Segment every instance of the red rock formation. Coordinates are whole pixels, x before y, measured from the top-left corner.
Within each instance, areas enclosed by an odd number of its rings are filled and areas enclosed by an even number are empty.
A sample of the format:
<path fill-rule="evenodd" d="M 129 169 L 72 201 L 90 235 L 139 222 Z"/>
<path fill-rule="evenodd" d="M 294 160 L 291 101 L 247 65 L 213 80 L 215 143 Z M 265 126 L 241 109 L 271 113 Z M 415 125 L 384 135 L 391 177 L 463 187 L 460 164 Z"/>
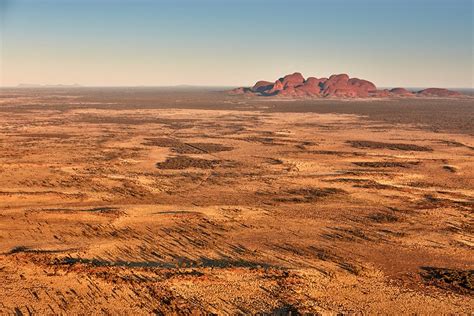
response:
<path fill-rule="evenodd" d="M 290 96 L 295 93 L 294 87 L 300 86 L 304 84 L 305 80 L 301 73 L 294 72 L 296 73 L 291 74 L 279 79 L 275 82 L 270 90 L 264 92 L 268 95 L 272 95 L 276 94 L 284 96 Z"/>
<path fill-rule="evenodd" d="M 267 92 L 268 95 L 271 95 L 276 94 L 280 91 L 284 89 L 284 87 L 282 81 L 278 80 L 274 83 L 273 88 L 268 91 Z"/>
<path fill-rule="evenodd" d="M 446 97 L 457 96 L 461 95 L 461 93 L 454 91 L 446 89 L 438 88 L 430 88 L 419 91 L 418 90 L 418 95 L 422 96 L 439 97 Z"/>
<path fill-rule="evenodd" d="M 316 87 L 318 87 L 320 90 L 322 86 L 327 80 L 327 78 L 320 78 L 320 79 L 313 77 L 308 77 L 304 84 Z"/>
<path fill-rule="evenodd" d="M 297 72 L 294 73 L 279 79 L 282 83 L 284 88 L 295 87 L 296 87 L 303 84 L 305 81 L 305 80 L 301 73 Z"/>
<path fill-rule="evenodd" d="M 341 74 L 337 75 L 334 75 L 330 76 L 328 80 L 325 81 L 322 87 L 322 92 L 324 96 L 328 96 L 335 95 L 336 91 L 340 90 L 339 91 L 340 94 L 342 92 L 341 91 L 347 87 L 349 79 L 349 76 L 346 74 Z"/>
<path fill-rule="evenodd" d="M 349 78 L 348 84 L 355 89 L 361 91 L 367 92 L 371 92 L 376 90 L 376 86 L 371 82 L 366 80 L 355 78 L 351 78 L 350 80 Z"/>
<path fill-rule="evenodd" d="M 273 87 L 273 83 L 268 81 L 259 81 L 250 89 L 254 92 L 263 92 L 269 90 Z"/>
<path fill-rule="evenodd" d="M 391 95 L 389 91 L 390 90 L 385 89 L 383 90 L 376 90 L 371 92 L 370 95 L 370 96 L 374 97 L 383 98 L 390 97 Z"/>
<path fill-rule="evenodd" d="M 294 96 L 298 96 L 296 92 L 296 91 L 295 87 L 291 86 L 290 86 L 286 88 L 278 91 L 277 94 L 280 96 L 287 96 L 291 97 Z"/>
<path fill-rule="evenodd" d="M 357 78 L 351 78 L 346 74 L 333 75 L 328 78 L 323 78 L 309 77 L 306 81 L 300 72 L 297 72 L 284 76 L 273 83 L 268 81 L 259 81 L 251 88 L 238 88 L 228 92 L 231 94 L 250 94 L 266 96 L 306 97 L 327 97 L 350 98 L 385 97 L 415 96 L 415 94 L 403 88 L 395 88 L 390 90 L 378 90 L 372 82 Z M 418 92 L 416 96 L 441 97 L 448 97 L 461 95 L 460 93 L 444 89 L 434 88 L 430 88 Z"/>
<path fill-rule="evenodd" d="M 322 84 L 328 79 L 324 78 L 318 79 L 314 77 L 310 77 L 303 83 L 305 84 L 300 85 L 295 88 L 295 91 L 298 96 L 319 96 L 321 92 L 321 88 Z"/>
<path fill-rule="evenodd" d="M 376 89 L 375 85 L 367 80 L 363 80 L 356 78 L 350 79 L 347 74 L 341 74 L 337 75 L 332 75 L 328 80 L 324 82 L 323 87 L 323 96 L 349 97 L 368 97 L 370 92 L 375 91 Z"/>
<path fill-rule="evenodd" d="M 399 88 L 394 88 L 390 90 L 390 93 L 396 96 L 412 96 L 413 94 L 413 93 L 404 88 L 403 88 L 397 87 Z"/>

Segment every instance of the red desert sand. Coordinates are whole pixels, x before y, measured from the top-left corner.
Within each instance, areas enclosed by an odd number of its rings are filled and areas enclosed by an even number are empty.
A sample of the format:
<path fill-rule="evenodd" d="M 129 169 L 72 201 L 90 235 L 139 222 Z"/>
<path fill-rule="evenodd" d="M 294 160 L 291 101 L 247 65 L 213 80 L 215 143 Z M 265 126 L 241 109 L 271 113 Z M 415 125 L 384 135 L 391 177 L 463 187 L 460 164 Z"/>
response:
<path fill-rule="evenodd" d="M 283 94 L 286 98 L 231 96 L 224 91 L 145 88 L 86 88 L 2 89 L 0 107 L 0 315 L 205 315 L 387 314 L 445 314 L 468 315 L 474 311 L 474 135 L 472 99 L 432 97 L 446 93 L 430 89 L 414 97 L 366 98 L 376 88 L 372 83 L 342 75 L 319 79 L 293 74 L 274 83 L 258 82 L 253 88 L 238 90 L 257 95 Z M 404 89 L 383 92 L 389 95 L 411 95 Z M 319 98 L 289 98 L 301 94 Z"/>

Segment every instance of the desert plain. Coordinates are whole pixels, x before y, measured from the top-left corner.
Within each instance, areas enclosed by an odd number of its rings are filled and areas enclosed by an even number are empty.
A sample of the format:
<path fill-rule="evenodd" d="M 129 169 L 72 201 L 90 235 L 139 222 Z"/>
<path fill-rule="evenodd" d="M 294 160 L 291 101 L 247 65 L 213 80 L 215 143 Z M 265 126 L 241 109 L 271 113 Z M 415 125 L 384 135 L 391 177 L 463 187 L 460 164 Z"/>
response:
<path fill-rule="evenodd" d="M 83 88 L 13 89 L 1 89 L 0 102 L 0 314 L 32 315 L 151 314 L 338 314 L 472 314 L 474 309 L 474 108 L 472 98 L 400 98 L 360 100 L 297 100 L 235 96 L 211 89 Z"/>

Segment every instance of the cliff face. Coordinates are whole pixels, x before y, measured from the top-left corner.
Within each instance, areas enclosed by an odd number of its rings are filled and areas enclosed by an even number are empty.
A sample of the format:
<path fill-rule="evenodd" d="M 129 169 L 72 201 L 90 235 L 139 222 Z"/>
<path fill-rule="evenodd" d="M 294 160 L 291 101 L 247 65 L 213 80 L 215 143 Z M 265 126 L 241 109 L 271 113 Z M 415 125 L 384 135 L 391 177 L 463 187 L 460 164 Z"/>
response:
<path fill-rule="evenodd" d="M 389 90 L 378 90 L 373 82 L 357 78 L 351 78 L 346 74 L 339 74 L 333 75 L 328 78 L 324 78 L 308 77 L 306 80 L 300 72 L 287 75 L 273 82 L 267 81 L 258 81 L 252 88 L 240 87 L 229 92 L 232 94 L 242 94 L 266 96 L 301 97 L 312 97 L 316 98 L 323 97 L 348 98 L 359 98 L 376 97 L 380 98 L 387 97 L 413 97 L 418 95 L 428 97 L 443 97 L 460 96 L 458 92 L 437 88 L 430 88 L 414 93 L 402 88 L 396 88 Z"/>

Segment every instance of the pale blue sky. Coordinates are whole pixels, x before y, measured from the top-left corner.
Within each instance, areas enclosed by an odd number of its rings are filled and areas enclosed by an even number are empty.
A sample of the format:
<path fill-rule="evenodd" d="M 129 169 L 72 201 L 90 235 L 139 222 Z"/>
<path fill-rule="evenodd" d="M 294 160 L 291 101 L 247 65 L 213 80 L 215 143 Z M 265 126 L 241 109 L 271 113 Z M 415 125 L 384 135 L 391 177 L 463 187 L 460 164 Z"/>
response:
<path fill-rule="evenodd" d="M 296 71 L 319 77 L 345 72 L 350 75 L 372 80 L 379 86 L 404 86 L 473 87 L 473 0 L 331 0 L 320 1 L 298 0 L 192 0 L 145 1 L 85 0 L 0 0 L 1 84 L 5 86 L 21 83 L 103 85 L 249 85 L 259 79 L 274 80 L 284 74 Z"/>

